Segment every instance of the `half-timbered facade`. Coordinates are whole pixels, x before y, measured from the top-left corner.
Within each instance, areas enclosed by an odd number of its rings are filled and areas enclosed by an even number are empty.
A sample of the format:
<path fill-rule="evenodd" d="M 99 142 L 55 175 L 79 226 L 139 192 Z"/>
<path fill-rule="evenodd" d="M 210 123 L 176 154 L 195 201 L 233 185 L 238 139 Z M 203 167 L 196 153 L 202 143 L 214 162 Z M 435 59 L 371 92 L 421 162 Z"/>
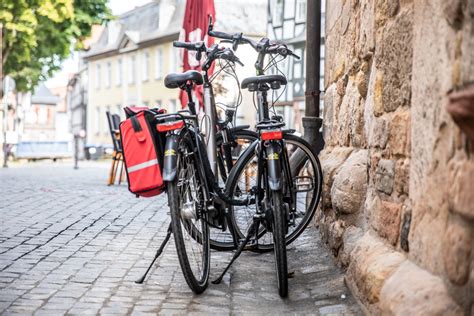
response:
<path fill-rule="evenodd" d="M 305 103 L 305 68 L 306 52 L 305 48 L 306 42 L 306 9 L 307 5 L 306 0 L 269 0 L 267 8 L 268 10 L 267 36 L 273 40 L 280 40 L 288 44 L 295 54 L 301 57 L 299 60 L 291 57 L 287 58 L 277 65 L 279 69 L 287 77 L 288 83 L 285 89 L 279 92 L 275 99 L 275 111 L 284 117 L 286 122 L 289 127 L 302 131 L 301 119 L 304 115 Z M 322 47 L 320 64 L 321 70 L 320 80 L 321 82 L 320 86 L 323 87 L 324 60 L 324 47 Z M 322 30 L 321 34 L 324 34 L 324 16 L 325 0 L 322 0 L 322 19 L 321 24 Z M 321 44 L 325 43 L 322 37 Z"/>

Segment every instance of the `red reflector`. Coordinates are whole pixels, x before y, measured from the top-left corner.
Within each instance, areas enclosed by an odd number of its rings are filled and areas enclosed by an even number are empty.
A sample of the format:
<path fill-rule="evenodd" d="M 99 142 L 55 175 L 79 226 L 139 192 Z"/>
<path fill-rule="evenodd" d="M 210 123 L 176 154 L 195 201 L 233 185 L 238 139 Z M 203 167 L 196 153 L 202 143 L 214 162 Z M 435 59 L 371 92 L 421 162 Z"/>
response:
<path fill-rule="evenodd" d="M 177 121 L 173 122 L 160 124 L 157 125 L 157 130 L 160 132 L 164 132 L 179 129 L 183 127 L 184 125 L 184 121 Z"/>
<path fill-rule="evenodd" d="M 264 140 L 281 140 L 283 135 L 281 130 L 269 130 L 267 131 L 261 131 L 261 139 Z"/>

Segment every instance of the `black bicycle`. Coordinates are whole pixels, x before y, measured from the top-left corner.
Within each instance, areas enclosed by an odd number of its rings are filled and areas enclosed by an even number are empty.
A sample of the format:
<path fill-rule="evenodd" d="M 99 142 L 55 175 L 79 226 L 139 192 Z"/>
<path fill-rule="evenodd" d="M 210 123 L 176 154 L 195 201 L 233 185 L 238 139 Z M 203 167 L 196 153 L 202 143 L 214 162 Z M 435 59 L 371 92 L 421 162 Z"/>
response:
<path fill-rule="evenodd" d="M 284 130 L 284 142 L 290 163 L 290 172 L 296 196 L 292 197 L 295 201 L 289 211 L 290 220 L 285 239 L 287 245 L 294 241 L 306 228 L 314 216 L 321 195 L 322 185 L 322 173 L 320 163 L 316 153 L 304 139 L 293 134 L 295 130 Z M 259 78 L 272 67 L 278 73 L 283 74 L 278 68 L 278 63 L 288 56 L 298 58 L 284 43 L 271 41 L 265 37 L 258 42 L 246 37 L 241 33 L 229 34 L 213 30 L 213 25 L 211 20 L 208 30 L 208 35 L 218 38 L 224 42 L 231 43 L 234 51 L 242 44 L 249 44 L 259 53 L 255 66 Z M 250 150 L 242 157 L 243 161 L 235 171 L 235 175 L 227 183 L 225 192 L 235 197 L 246 197 L 254 200 L 258 190 L 256 176 L 258 158 L 255 151 Z M 244 238 L 253 220 L 255 205 L 246 205 L 244 206 L 232 206 L 229 211 L 231 224 L 240 238 Z M 273 239 L 271 234 L 266 234 L 266 228 L 261 226 L 258 236 L 258 244 L 255 240 L 251 241 L 253 245 L 247 249 L 258 252 L 264 252 L 273 250 Z M 258 120 L 268 120 L 268 102 L 261 99 L 267 98 L 267 91 L 258 91 L 255 86 L 250 86 L 249 90 L 257 92 L 257 101 L 260 105 L 265 104 L 259 112 L 264 114 Z M 220 249 L 225 250 L 235 249 L 235 244 L 230 240 L 220 241 Z M 281 117 L 274 115 L 273 119 L 278 122 L 283 122 Z M 287 201 L 292 199 L 288 190 L 285 197 Z M 265 56 L 270 56 L 269 61 L 265 66 Z M 248 88 L 244 80 L 242 87 Z"/>

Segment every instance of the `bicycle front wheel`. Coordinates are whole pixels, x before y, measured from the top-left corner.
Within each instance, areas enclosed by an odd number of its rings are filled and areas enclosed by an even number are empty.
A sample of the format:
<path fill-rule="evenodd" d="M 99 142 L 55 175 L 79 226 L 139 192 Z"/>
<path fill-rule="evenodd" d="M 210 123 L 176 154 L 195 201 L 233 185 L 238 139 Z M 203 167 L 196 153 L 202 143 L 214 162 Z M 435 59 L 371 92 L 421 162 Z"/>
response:
<path fill-rule="evenodd" d="M 209 227 L 205 212 L 200 206 L 203 200 L 203 188 L 201 178 L 197 168 L 197 162 L 194 155 L 191 144 L 186 142 L 184 138 L 181 139 L 178 154 L 178 172 L 174 181 L 168 183 L 168 197 L 171 216 L 171 223 L 177 252 L 181 268 L 186 281 L 190 288 L 197 294 L 201 293 L 207 288 L 210 268 L 210 256 Z"/>
<path fill-rule="evenodd" d="M 287 218 L 285 210 L 282 206 L 283 202 L 282 192 L 280 190 L 276 191 L 270 191 L 269 194 L 271 197 L 271 205 L 273 221 L 272 226 L 272 231 L 274 247 L 275 264 L 276 268 L 278 289 L 280 297 L 287 297 L 288 293 L 288 278 L 287 257 L 285 236 L 287 228 Z"/>

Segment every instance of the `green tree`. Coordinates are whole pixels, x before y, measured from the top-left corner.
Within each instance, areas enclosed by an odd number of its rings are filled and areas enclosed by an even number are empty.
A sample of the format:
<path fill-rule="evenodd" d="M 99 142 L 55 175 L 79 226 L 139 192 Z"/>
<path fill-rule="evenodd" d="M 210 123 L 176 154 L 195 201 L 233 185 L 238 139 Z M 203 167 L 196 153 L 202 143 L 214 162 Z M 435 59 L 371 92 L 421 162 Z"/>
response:
<path fill-rule="evenodd" d="M 15 79 L 17 90 L 22 91 L 32 90 L 39 82 L 47 79 L 60 68 L 62 61 L 68 57 L 74 48 L 80 49 L 84 38 L 90 35 L 92 25 L 102 23 L 111 19 L 111 14 L 107 4 L 108 0 L 0 0 L 0 22 L 3 26 L 3 37 L 2 50 L 4 75 L 8 75 Z"/>

